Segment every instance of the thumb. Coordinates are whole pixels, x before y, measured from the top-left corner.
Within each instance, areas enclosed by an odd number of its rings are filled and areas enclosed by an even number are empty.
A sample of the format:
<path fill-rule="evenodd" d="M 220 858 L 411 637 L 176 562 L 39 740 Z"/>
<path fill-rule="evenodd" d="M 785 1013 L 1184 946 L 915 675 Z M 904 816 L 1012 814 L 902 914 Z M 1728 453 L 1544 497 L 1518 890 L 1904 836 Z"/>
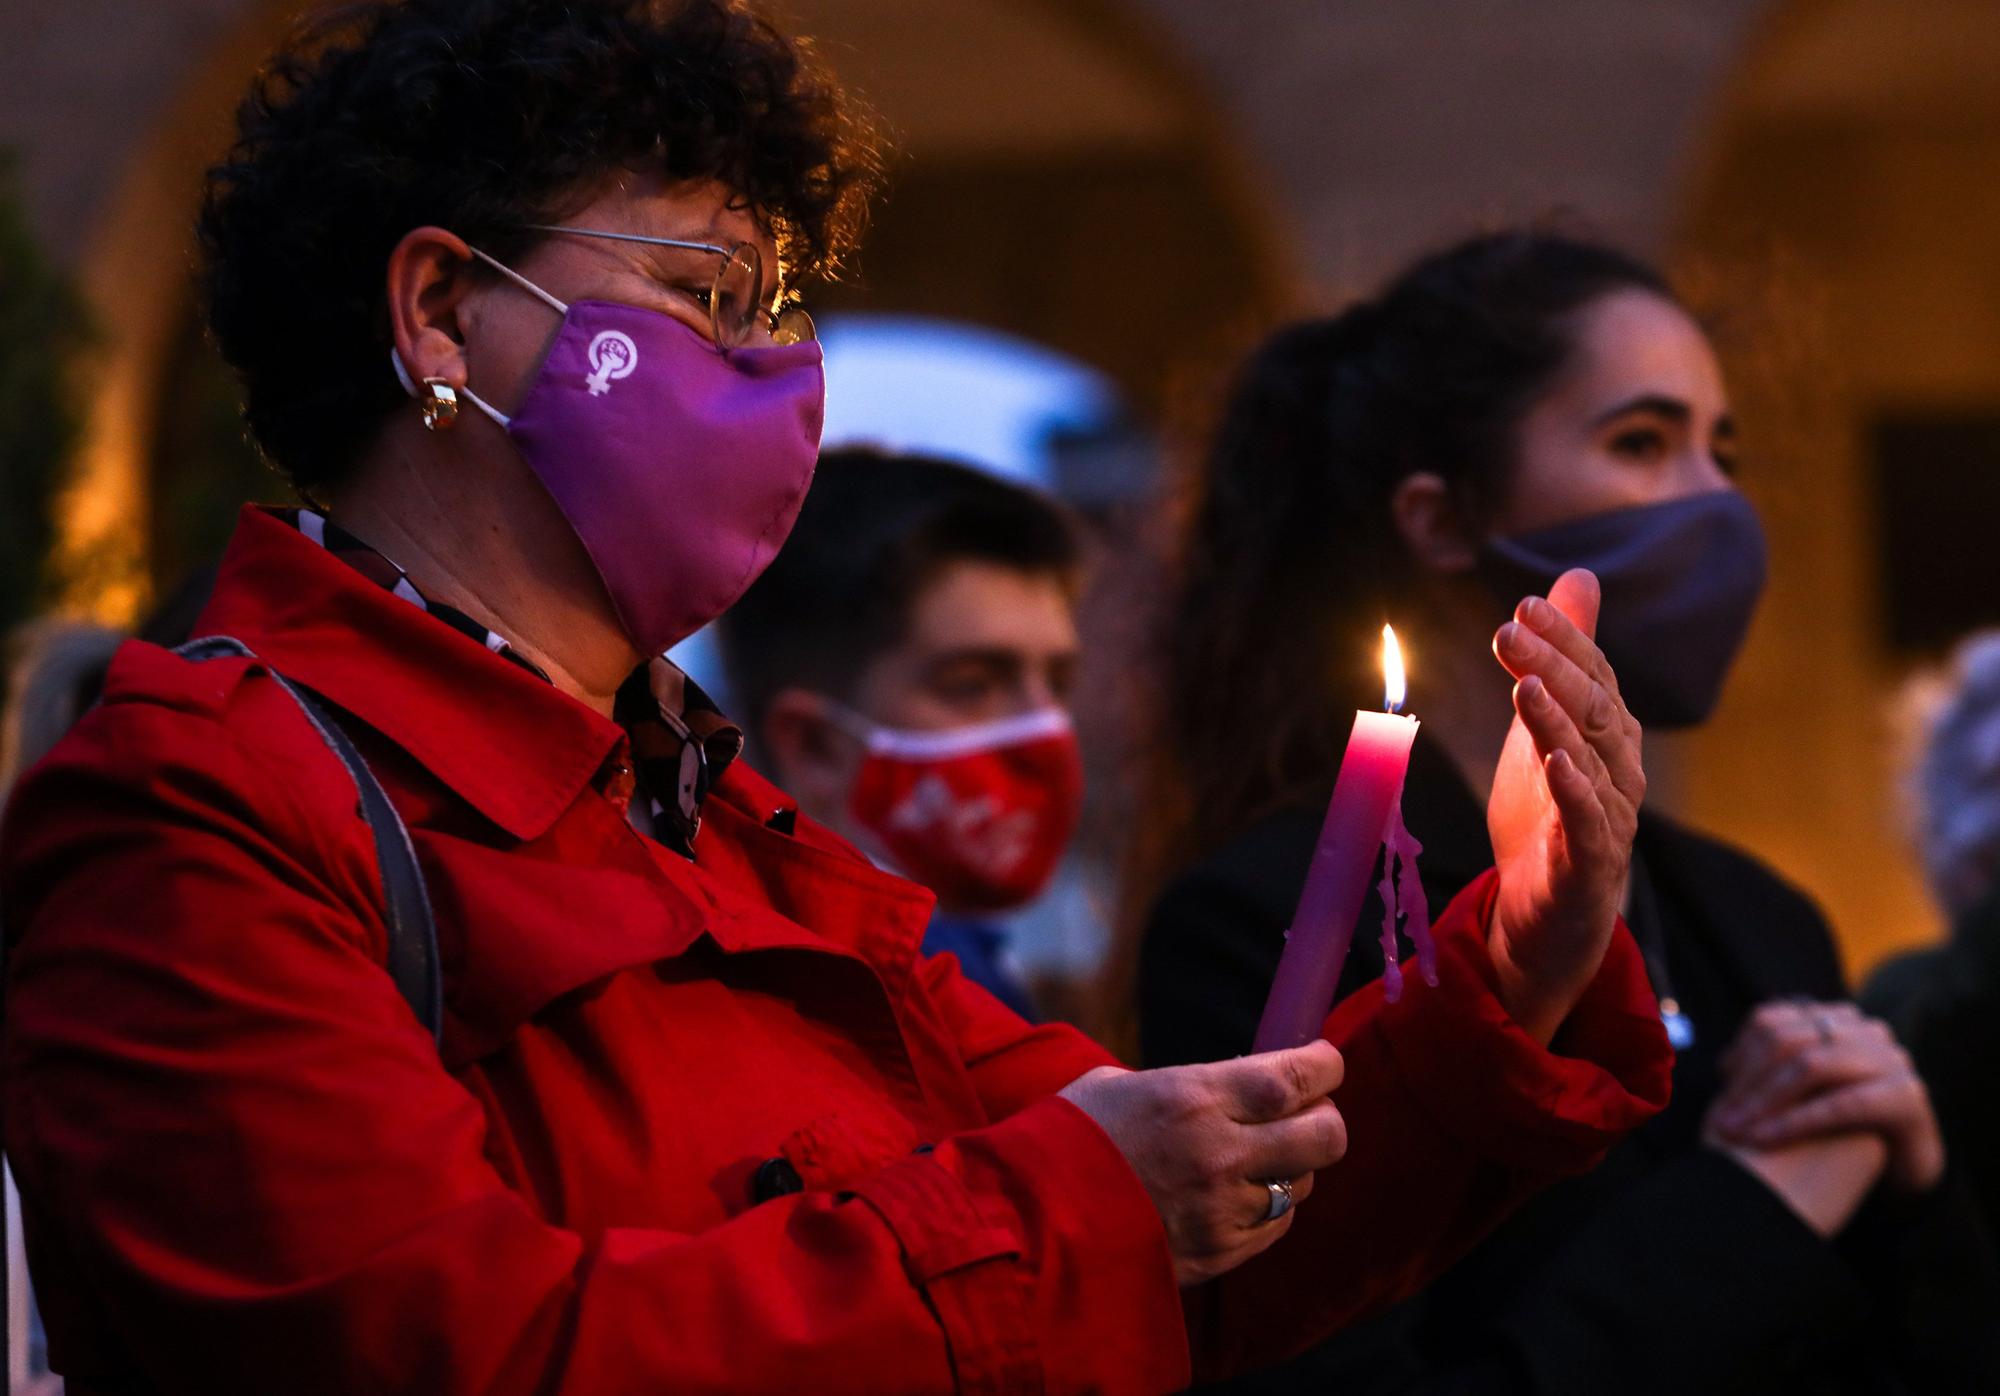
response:
<path fill-rule="evenodd" d="M 1601 603 L 1601 586 L 1595 574 L 1585 569 L 1577 568 L 1564 573 L 1550 590 L 1548 599 L 1559 610 L 1587 637 L 1594 639 Z"/>
<path fill-rule="evenodd" d="M 1239 1123 L 1252 1124 L 1286 1119 L 1331 1094 L 1344 1078 L 1344 1062 L 1340 1052 L 1324 1039 L 1317 1039 L 1302 1046 L 1250 1056 L 1212 1065 L 1213 1079 L 1223 1095 L 1228 1116 Z"/>

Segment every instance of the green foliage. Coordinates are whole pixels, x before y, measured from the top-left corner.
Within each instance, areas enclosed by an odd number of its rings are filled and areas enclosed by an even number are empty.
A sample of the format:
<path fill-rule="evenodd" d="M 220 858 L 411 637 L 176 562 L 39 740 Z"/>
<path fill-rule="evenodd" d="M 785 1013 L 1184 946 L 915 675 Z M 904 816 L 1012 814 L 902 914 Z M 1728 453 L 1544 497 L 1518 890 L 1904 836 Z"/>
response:
<path fill-rule="evenodd" d="M 221 359 L 190 306 L 163 365 L 149 458 L 150 533 L 148 550 L 153 594 L 160 598 L 172 592 L 192 570 L 215 562 L 234 528 L 239 508 L 245 502 L 292 504 L 302 502 L 248 441 L 241 409 L 241 389 L 235 375 Z"/>
<path fill-rule="evenodd" d="M 52 499 L 80 433 L 82 418 L 72 379 L 73 366 L 91 338 L 89 318 L 80 296 L 34 241 L 20 201 L 15 159 L 0 151 L 0 627 L 11 628 L 44 599 L 48 554 L 53 538 Z"/>

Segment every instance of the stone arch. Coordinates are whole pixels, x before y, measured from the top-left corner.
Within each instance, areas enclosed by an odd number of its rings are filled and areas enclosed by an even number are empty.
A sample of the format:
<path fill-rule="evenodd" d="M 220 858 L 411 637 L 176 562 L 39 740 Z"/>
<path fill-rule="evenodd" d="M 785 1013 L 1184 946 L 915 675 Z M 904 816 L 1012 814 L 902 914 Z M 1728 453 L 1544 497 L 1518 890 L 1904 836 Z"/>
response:
<path fill-rule="evenodd" d="M 875 101 L 901 136 L 904 153 L 861 280 L 826 290 L 826 306 L 914 311 L 975 321 L 1050 343 L 1108 371 L 1144 411 L 1163 411 L 1175 373 L 1224 353 L 1237 326 L 1270 317 L 1293 278 L 1285 236 L 1257 198 L 1217 116 L 1166 44 L 1124 0 L 971 0 L 945 7 L 922 0 L 790 0 L 780 20 L 816 37 L 836 68 Z M 185 371 L 205 350 L 193 328 L 187 229 L 201 170 L 225 142 L 228 114 L 251 68 L 299 9 L 294 0 L 114 0 L 93 10 L 109 26 L 131 19 L 145 40 L 104 49 L 88 90 L 19 98 L 24 110 L 58 109 L 43 125 L 77 123 L 57 144 L 97 155 L 98 171 L 70 171 L 42 201 L 51 237 L 67 246 L 105 333 L 89 374 L 89 438 L 61 507 L 59 556 L 70 609 L 130 622 L 148 601 L 162 552 L 157 451 L 190 433 Z M 119 63 L 155 90 L 115 95 Z M 118 127 L 107 128 L 103 102 L 122 103 Z"/>
<path fill-rule="evenodd" d="M 283 14 L 245 0 L 215 0 L 182 8 L 178 23 L 159 28 L 160 14 L 92 14 L 92 32 L 67 35 L 68 47 L 91 47 L 101 59 L 84 86 L 44 70 L 14 75 L 16 100 L 60 124 L 63 136 L 53 144 L 80 162 L 55 173 L 62 184 L 39 199 L 45 233 L 66 253 L 95 316 L 99 340 L 85 372 L 86 439 L 58 507 L 57 566 L 67 607 L 121 624 L 136 619 L 152 590 L 147 568 L 149 444 L 157 418 L 158 386 L 171 354 L 185 342 L 191 259 L 188 230 L 200 171 L 221 147 L 230 110 L 248 72 L 285 23 Z M 31 157 L 48 147 L 30 144 Z"/>

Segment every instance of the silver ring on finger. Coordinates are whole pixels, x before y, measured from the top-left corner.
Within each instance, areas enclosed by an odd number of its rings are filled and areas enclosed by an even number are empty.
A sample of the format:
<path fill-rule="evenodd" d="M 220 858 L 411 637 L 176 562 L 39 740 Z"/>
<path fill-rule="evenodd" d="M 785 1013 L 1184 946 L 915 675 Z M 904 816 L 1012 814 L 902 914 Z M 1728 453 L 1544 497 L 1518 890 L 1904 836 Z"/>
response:
<path fill-rule="evenodd" d="M 1822 1045 L 1831 1045 L 1835 1039 L 1831 1016 L 1822 1012 L 1812 1014 L 1811 1020 L 1819 1036 L 1819 1040 Z"/>
<path fill-rule="evenodd" d="M 1294 1185 L 1289 1179 L 1265 1180 L 1270 1196 L 1267 1212 L 1261 1221 L 1266 1224 L 1278 1221 L 1294 1209 L 1295 1203 Z"/>

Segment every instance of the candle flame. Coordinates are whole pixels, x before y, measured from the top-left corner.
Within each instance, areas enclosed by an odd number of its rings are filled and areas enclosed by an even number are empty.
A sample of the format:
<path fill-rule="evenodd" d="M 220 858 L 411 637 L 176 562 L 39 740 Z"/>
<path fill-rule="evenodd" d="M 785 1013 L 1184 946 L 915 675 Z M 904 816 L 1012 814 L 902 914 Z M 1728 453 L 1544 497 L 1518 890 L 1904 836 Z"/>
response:
<path fill-rule="evenodd" d="M 1407 686 L 1403 654 L 1392 626 L 1385 623 L 1383 630 L 1382 664 L 1385 683 L 1385 710 L 1391 713 L 1400 713 L 1406 700 Z"/>

